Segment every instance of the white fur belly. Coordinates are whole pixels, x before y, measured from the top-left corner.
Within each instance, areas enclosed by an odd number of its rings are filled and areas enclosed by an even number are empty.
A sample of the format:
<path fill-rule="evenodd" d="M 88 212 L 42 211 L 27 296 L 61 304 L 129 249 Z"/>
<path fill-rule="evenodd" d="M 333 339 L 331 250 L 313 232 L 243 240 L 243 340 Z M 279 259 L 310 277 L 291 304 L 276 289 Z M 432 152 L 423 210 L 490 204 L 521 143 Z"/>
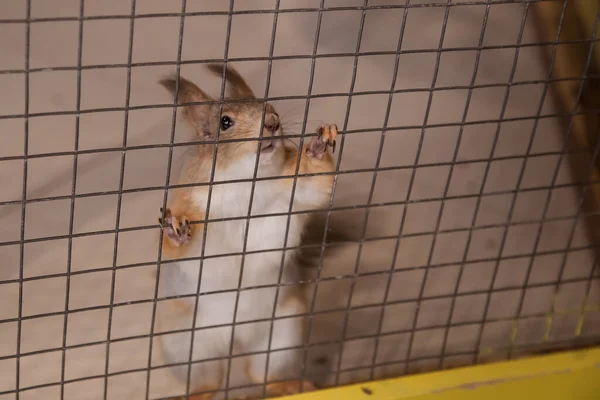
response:
<path fill-rule="evenodd" d="M 287 265 L 296 250 L 291 250 L 284 252 L 280 250 L 284 245 L 287 222 L 287 217 L 251 218 L 245 257 L 240 255 L 243 249 L 244 227 L 234 226 L 243 224 L 247 221 L 228 222 L 217 228 L 208 230 L 204 261 L 195 260 L 164 264 L 162 278 L 163 295 L 192 295 L 197 293 L 199 272 L 202 264 L 202 278 L 200 282 L 200 291 L 198 311 L 198 326 L 206 326 L 232 323 L 237 295 L 239 294 L 237 317 L 236 322 L 271 318 L 282 265 Z M 287 247 L 298 247 L 301 231 L 301 217 L 293 216 L 290 222 Z M 285 267 L 281 273 L 281 283 L 291 284 L 295 281 L 292 271 Z M 187 255 L 191 257 L 200 257 L 202 240 L 199 240 L 196 251 Z M 196 298 L 188 297 L 187 301 L 194 302 Z M 244 273 L 240 282 L 242 267 Z"/>
<path fill-rule="evenodd" d="M 288 216 L 291 191 L 282 186 L 281 181 L 257 181 L 253 193 L 251 183 L 214 185 L 211 197 L 211 204 L 207 205 L 207 192 L 198 190 L 194 199 L 200 209 L 209 210 L 208 220 L 232 218 L 236 219 L 208 223 L 204 252 L 202 248 L 203 238 L 195 233 L 191 246 L 193 250 L 185 256 L 198 259 L 164 264 L 161 270 L 161 296 L 187 295 L 184 300 L 190 305 L 198 304 L 193 342 L 193 360 L 207 360 L 228 356 L 231 350 L 234 355 L 300 346 L 302 339 L 302 318 L 290 318 L 273 321 L 273 316 L 298 315 L 306 311 L 303 302 L 287 295 L 297 279 L 291 260 L 297 250 L 282 251 L 282 248 L 296 248 L 300 243 L 301 235 L 307 216 L 303 214 Z M 186 361 L 190 355 L 191 337 L 187 334 L 162 336 L 165 359 L 170 363 Z M 289 351 L 271 355 L 269 371 L 281 378 L 287 369 L 298 364 Z M 218 381 L 220 377 L 210 375 L 221 369 L 212 367 L 203 368 L 201 363 L 195 365 L 196 371 L 192 372 L 196 383 Z M 194 312 L 180 312 L 180 307 L 169 311 L 182 328 L 190 327 Z M 251 357 L 254 376 L 261 376 L 263 355 Z M 241 179 L 241 176 L 220 173 L 217 180 Z M 247 363 L 242 370 L 236 376 L 247 378 Z M 243 165 L 235 171 L 253 170 Z M 261 216 L 270 214 L 285 214 L 282 216 Z M 251 219 L 237 218 L 247 216 L 250 210 Z M 181 369 L 183 378 L 188 371 Z"/>
<path fill-rule="evenodd" d="M 201 353 L 204 346 L 211 346 L 216 353 L 227 355 L 231 344 L 231 324 L 235 321 L 235 351 L 248 351 L 252 344 L 269 336 L 276 298 L 281 299 L 289 289 L 283 286 L 277 289 L 278 282 L 292 285 L 295 281 L 293 270 L 287 267 L 296 250 L 282 252 L 282 248 L 299 246 L 305 215 L 292 215 L 288 225 L 288 215 L 280 216 L 250 218 L 208 223 L 204 260 L 180 261 L 163 267 L 161 276 L 164 295 L 192 295 L 185 300 L 193 305 L 198 300 L 196 327 L 215 327 L 197 331 L 196 340 L 203 344 L 196 349 Z M 249 183 L 214 185 L 208 219 L 239 217 L 248 215 L 251 187 Z M 256 182 L 252 204 L 251 216 L 288 212 L 290 196 L 281 194 L 280 182 Z M 199 258 L 202 254 L 202 237 L 195 237 L 194 252 L 187 253 L 186 257 Z M 206 195 L 199 193 L 196 201 L 200 207 L 206 208 Z M 198 291 L 200 264 L 202 265 L 199 293 Z M 259 323 L 247 321 L 265 320 Z"/>

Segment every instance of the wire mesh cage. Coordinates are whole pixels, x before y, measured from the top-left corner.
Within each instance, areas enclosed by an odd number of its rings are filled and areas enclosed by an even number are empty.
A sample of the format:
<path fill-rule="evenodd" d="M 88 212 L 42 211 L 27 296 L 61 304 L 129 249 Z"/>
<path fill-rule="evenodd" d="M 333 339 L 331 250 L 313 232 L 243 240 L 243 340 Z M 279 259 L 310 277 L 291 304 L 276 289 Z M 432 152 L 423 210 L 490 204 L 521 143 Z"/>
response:
<path fill-rule="evenodd" d="M 300 381 L 324 387 L 513 358 L 538 352 L 592 345 L 600 341 L 600 289 L 597 265 L 597 162 L 595 88 L 599 11 L 589 12 L 586 26 L 572 27 L 573 2 L 554 0 L 246 0 L 242 1 L 74 0 L 11 0 L 0 3 L 0 175 L 3 188 L 0 192 L 0 398 L 155 399 L 176 398 L 211 389 L 215 396 L 233 398 L 249 386 L 235 382 L 248 357 L 264 355 L 266 365 L 258 386 L 267 394 L 269 359 L 286 350 L 299 351 Z M 224 63 L 240 72 L 264 107 L 256 130 L 266 129 L 266 100 L 275 107 L 291 147 L 304 148 L 320 124 L 338 124 L 333 172 L 301 174 L 299 155 L 287 180 L 294 182 L 283 211 L 269 211 L 254 204 L 263 183 L 282 178 L 259 176 L 259 156 L 243 178 L 215 176 L 220 143 L 229 139 L 219 133 L 213 143 L 193 135 L 182 118 L 188 108 L 207 103 L 173 100 L 157 82 L 169 74 L 188 79 L 214 95 L 221 112 L 227 103 L 225 74 L 210 78 L 205 69 L 210 63 Z M 203 219 L 194 222 L 205 231 L 200 253 L 185 259 L 196 268 L 191 292 L 163 294 L 163 274 L 177 263 L 163 255 L 164 230 L 155 222 L 161 208 L 167 209 L 174 189 L 204 187 L 209 195 Z M 300 316 L 308 334 L 298 346 L 277 348 L 277 323 L 290 318 L 276 314 L 276 305 L 281 290 L 298 290 L 308 303 Z M 277 255 L 279 271 L 291 264 L 299 270 L 297 281 L 285 282 L 281 271 L 265 284 L 248 286 L 243 283 L 256 255 L 269 252 Z M 332 176 L 332 192 L 324 206 L 301 210 L 294 205 L 297 182 L 315 176 Z M 206 182 L 180 183 L 179 171 L 195 148 L 208 143 L 215 148 Z M 236 284 L 230 288 L 202 292 L 203 267 L 223 257 L 234 257 L 239 266 L 227 272 Z M 189 342 L 211 328 L 223 329 L 226 353 L 207 359 L 198 358 Z M 198 301 L 216 302 L 222 295 L 233 295 L 232 311 L 212 326 L 198 326 Z M 210 227 L 230 223 L 240 228 L 240 242 L 224 253 L 210 253 Z M 221 190 L 236 192 L 241 185 L 250 190 L 242 213 L 223 214 L 210 193 Z M 244 320 L 244 293 L 269 289 L 274 297 L 265 315 Z M 251 225 L 264 218 L 279 218 L 282 243 L 252 247 L 261 234 Z M 237 336 L 260 325 L 268 326 L 266 348 L 251 352 L 236 349 Z M 199 387 L 194 381 L 195 367 L 219 361 L 224 374 L 217 387 Z M 187 343 L 185 360 L 167 360 L 159 349 L 161 339 Z M 299 217 L 311 216 L 302 242 L 293 245 L 290 232 Z M 188 320 L 170 320 L 182 304 L 193 307 Z M 551 8 L 555 24 L 534 19 Z M 260 143 L 263 137 L 231 141 Z M 177 79 L 175 97 L 184 90 Z"/>

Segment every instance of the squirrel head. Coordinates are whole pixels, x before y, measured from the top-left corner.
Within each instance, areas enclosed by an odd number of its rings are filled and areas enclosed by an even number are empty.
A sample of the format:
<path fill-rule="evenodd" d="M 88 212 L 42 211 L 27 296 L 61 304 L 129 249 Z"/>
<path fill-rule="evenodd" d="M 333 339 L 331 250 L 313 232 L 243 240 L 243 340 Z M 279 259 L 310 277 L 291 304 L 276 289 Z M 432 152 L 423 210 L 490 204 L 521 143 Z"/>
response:
<path fill-rule="evenodd" d="M 260 159 L 267 162 L 273 157 L 273 153 L 280 153 L 283 146 L 282 137 L 282 130 L 279 116 L 272 105 L 259 100 L 253 101 L 256 97 L 246 82 L 236 70 L 230 67 L 225 67 L 221 64 L 208 64 L 208 70 L 214 74 L 221 77 L 225 71 L 226 87 L 226 96 L 222 105 L 193 83 L 181 77 L 179 79 L 179 85 L 177 90 L 177 78 L 171 77 L 159 81 L 174 97 L 177 92 L 177 104 L 184 105 L 183 114 L 185 119 L 194 129 L 200 138 L 207 140 L 219 140 L 218 149 L 218 164 L 230 163 L 249 155 L 256 155 L 257 151 L 261 152 Z M 207 102 L 210 104 L 188 104 Z M 229 102 L 227 100 L 244 100 Z"/>

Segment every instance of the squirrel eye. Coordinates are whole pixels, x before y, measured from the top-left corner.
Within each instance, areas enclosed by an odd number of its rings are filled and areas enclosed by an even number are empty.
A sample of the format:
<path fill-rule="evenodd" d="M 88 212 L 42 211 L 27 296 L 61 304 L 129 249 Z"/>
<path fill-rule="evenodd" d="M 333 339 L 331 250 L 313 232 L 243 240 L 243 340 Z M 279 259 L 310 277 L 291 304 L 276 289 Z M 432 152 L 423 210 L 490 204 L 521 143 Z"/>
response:
<path fill-rule="evenodd" d="M 221 119 L 221 128 L 222 130 L 226 130 L 232 126 L 234 125 L 234 124 L 233 120 L 229 117 L 227 116 L 223 116 Z"/>

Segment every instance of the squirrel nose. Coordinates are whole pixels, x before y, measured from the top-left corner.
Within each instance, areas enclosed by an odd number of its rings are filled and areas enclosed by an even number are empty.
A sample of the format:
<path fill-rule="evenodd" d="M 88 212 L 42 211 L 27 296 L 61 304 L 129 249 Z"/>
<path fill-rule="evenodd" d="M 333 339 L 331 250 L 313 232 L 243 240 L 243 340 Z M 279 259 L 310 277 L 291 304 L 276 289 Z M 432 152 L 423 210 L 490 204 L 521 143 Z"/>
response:
<path fill-rule="evenodd" d="M 266 129 L 269 133 L 273 135 L 274 134 L 280 129 L 280 120 L 278 115 L 274 112 L 270 112 L 265 115 L 264 122 L 264 129 Z"/>
<path fill-rule="evenodd" d="M 273 123 L 271 124 L 265 124 L 264 127 L 266 129 L 270 132 L 273 133 L 277 131 L 280 127 L 279 123 Z"/>

